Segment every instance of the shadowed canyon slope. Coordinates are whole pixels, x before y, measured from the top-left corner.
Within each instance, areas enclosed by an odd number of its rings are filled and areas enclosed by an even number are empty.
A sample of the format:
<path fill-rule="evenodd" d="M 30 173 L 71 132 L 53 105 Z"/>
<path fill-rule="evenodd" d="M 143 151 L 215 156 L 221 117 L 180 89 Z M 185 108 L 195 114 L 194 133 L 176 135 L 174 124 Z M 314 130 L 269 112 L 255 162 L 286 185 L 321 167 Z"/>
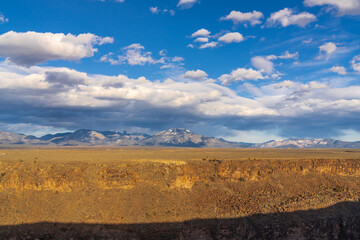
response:
<path fill-rule="evenodd" d="M 136 149 L 114 149 L 0 150 L 0 235 L 7 236 L 41 238 L 86 238 L 149 239 L 205 239 L 234 238 L 257 239 L 271 238 L 280 239 L 339 239 L 349 236 L 355 239 L 359 236 L 360 150 L 264 150 L 168 149 L 138 148 Z"/>

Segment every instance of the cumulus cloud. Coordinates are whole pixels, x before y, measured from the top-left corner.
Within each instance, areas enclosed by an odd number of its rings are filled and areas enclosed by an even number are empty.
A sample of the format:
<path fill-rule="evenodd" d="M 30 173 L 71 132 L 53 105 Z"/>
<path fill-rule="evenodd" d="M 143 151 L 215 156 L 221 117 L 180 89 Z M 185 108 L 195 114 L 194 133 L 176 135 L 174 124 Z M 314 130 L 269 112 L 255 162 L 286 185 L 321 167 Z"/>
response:
<path fill-rule="evenodd" d="M 320 59 L 324 57 L 327 59 L 337 50 L 337 48 L 336 44 L 332 42 L 329 42 L 324 44 L 319 47 L 319 56 L 318 54 L 317 59 Z"/>
<path fill-rule="evenodd" d="M 112 53 L 107 54 L 101 57 L 100 61 L 103 62 L 108 62 L 112 65 L 119 65 L 123 64 L 136 65 L 140 65 L 142 66 L 146 64 L 156 64 L 164 61 L 160 60 L 162 59 L 158 60 L 153 59 L 152 54 L 151 52 L 145 52 L 144 50 L 145 48 L 141 45 L 137 43 L 138 44 L 133 44 L 123 48 L 124 54 L 119 56 L 115 60 L 113 57 L 114 54 Z"/>
<path fill-rule="evenodd" d="M 274 70 L 274 66 L 273 62 L 268 59 L 268 58 L 260 56 L 255 56 L 257 57 L 253 57 L 251 60 L 252 65 L 257 69 L 269 74 L 270 72 L 271 74 Z"/>
<path fill-rule="evenodd" d="M 345 67 L 341 66 L 334 66 L 328 70 L 335 73 L 338 73 L 340 75 L 346 75 L 347 73 L 347 71 Z"/>
<path fill-rule="evenodd" d="M 220 20 L 231 20 L 235 24 L 243 23 L 246 24 L 248 23 L 253 26 L 259 24 L 261 24 L 261 20 L 264 16 L 262 12 L 256 11 L 244 13 L 239 11 L 232 11 L 226 16 L 221 18 Z"/>
<path fill-rule="evenodd" d="M 134 126 L 143 127 L 149 124 L 153 127 L 157 124 L 161 125 L 166 124 L 170 116 L 175 116 L 178 122 L 195 116 L 207 118 L 225 115 L 244 116 L 258 116 L 271 115 L 276 113 L 257 104 L 256 101 L 238 96 L 231 90 L 212 82 L 203 81 L 183 82 L 177 82 L 170 79 L 162 82 L 158 81 L 152 82 L 143 77 L 136 79 L 131 79 L 123 75 L 116 76 L 96 75 L 91 75 L 65 68 L 56 68 L 42 67 L 27 69 L 21 69 L 22 73 L 18 73 L 20 69 L 11 69 L 5 71 L 6 66 L 2 64 L 0 75 L 0 100 L 4 104 L 0 104 L 0 111 L 10 108 L 18 112 L 15 105 L 20 102 L 19 109 L 28 109 L 27 116 L 38 124 L 45 125 L 49 122 L 54 126 L 61 127 L 70 125 L 75 128 L 88 126 L 87 118 L 91 115 L 91 121 L 113 121 L 112 124 L 130 124 Z M 186 73 L 189 77 L 198 78 L 206 75 L 200 70 Z M 0 115 L 0 122 L 6 122 L 5 115 Z M 47 119 L 44 115 L 51 109 L 52 114 Z M 59 88 L 59 83 L 63 83 L 63 87 Z"/>
<path fill-rule="evenodd" d="M 177 7 L 181 8 L 186 9 L 193 7 L 194 4 L 198 2 L 198 0 L 180 0 L 177 5 Z"/>
<path fill-rule="evenodd" d="M 305 5 L 310 7 L 319 6 L 329 6 L 330 9 L 336 9 L 339 15 L 359 15 L 360 13 L 360 1 L 358 0 L 305 0 L 304 3 Z"/>
<path fill-rule="evenodd" d="M 209 42 L 209 38 L 205 37 L 199 37 L 195 39 L 194 42 L 206 43 Z"/>
<path fill-rule="evenodd" d="M 328 113 L 332 111 L 334 113 L 337 111 L 347 111 L 355 106 L 357 112 L 360 110 L 360 106 L 356 106 L 359 102 L 360 93 L 356 92 L 360 87 L 356 86 L 340 88 L 332 88 L 331 85 L 318 82 L 315 81 L 304 84 L 290 81 L 285 81 L 281 83 L 271 84 L 265 87 L 261 87 L 262 94 L 265 94 L 261 97 L 265 101 L 266 97 L 264 96 L 270 94 L 276 96 L 282 95 L 281 101 L 282 101 L 281 105 L 278 105 L 277 109 L 280 114 L 286 116 L 300 116 L 301 114 L 312 113 L 319 113 L 322 111 Z M 267 106 L 273 105 L 276 102 L 271 102 L 268 97 Z M 276 104 L 280 104 L 279 103 L 277 99 Z"/>
<path fill-rule="evenodd" d="M 77 35 L 58 33 L 48 33 L 28 32 L 20 33 L 12 31 L 0 35 L 0 56 L 7 57 L 7 60 L 16 64 L 26 66 L 31 66 L 52 60 L 77 60 L 88 57 L 92 57 L 97 50 L 94 46 L 113 42 L 113 38 L 109 37 L 100 37 L 90 33 Z"/>
<path fill-rule="evenodd" d="M 3 24 L 8 22 L 10 20 L 4 16 L 4 15 L 0 13 L 0 24 Z"/>
<path fill-rule="evenodd" d="M 360 86 L 335 87 L 325 82 L 316 82 L 302 83 L 291 81 L 285 81 L 274 83 L 264 83 L 259 86 L 246 82 L 240 87 L 247 97 L 241 97 L 240 93 L 211 81 L 202 81 L 178 82 L 170 79 L 152 82 L 143 77 L 133 79 L 123 76 L 93 75 L 65 68 L 33 67 L 27 68 L 0 62 L 0 111 L 7 114 L 0 114 L 0 123 L 21 123 L 70 129 L 87 128 L 97 129 L 142 128 L 156 130 L 170 127 L 183 126 L 195 129 L 201 125 L 207 130 L 222 128 L 233 130 L 253 130 L 262 131 L 270 129 L 278 129 L 278 136 L 307 137 L 332 137 L 340 132 L 345 124 L 348 129 L 360 130 Z M 221 76 L 224 82 L 265 79 L 261 72 L 251 69 L 236 69 L 230 74 Z"/>
<path fill-rule="evenodd" d="M 351 63 L 353 70 L 360 73 L 360 55 L 355 56 L 352 60 Z"/>
<path fill-rule="evenodd" d="M 207 78 L 208 74 L 207 73 L 203 71 L 198 69 L 199 70 L 193 71 L 195 70 L 189 71 L 187 71 L 184 75 L 185 78 L 194 79 L 194 80 L 198 80 L 202 79 Z"/>
<path fill-rule="evenodd" d="M 265 78 L 260 71 L 255 70 L 251 68 L 248 69 L 244 68 L 239 68 L 235 70 L 234 70 L 229 74 L 224 74 L 219 77 L 219 79 L 222 83 L 224 85 L 228 85 L 232 83 L 233 82 L 239 81 L 254 80 L 265 79 Z"/>
<path fill-rule="evenodd" d="M 296 25 L 304 28 L 305 27 L 310 23 L 316 21 L 318 21 L 317 20 L 316 16 L 312 14 L 307 12 L 303 12 L 296 14 L 293 10 L 288 8 L 284 8 L 284 9 L 277 12 L 271 14 L 270 18 L 266 19 L 269 26 L 274 26 L 281 25 L 282 27 L 286 27 L 292 25 Z"/>
<path fill-rule="evenodd" d="M 200 29 L 195 32 L 191 35 L 192 38 L 203 37 L 210 37 L 208 36 L 212 33 L 206 29 L 202 28 L 203 29 Z"/>
<path fill-rule="evenodd" d="M 237 32 L 230 32 L 232 33 L 227 33 L 222 36 L 218 38 L 218 41 L 226 43 L 231 43 L 235 42 L 238 43 L 244 40 L 244 39 L 243 35 Z"/>
<path fill-rule="evenodd" d="M 162 59 L 157 60 L 153 59 L 152 54 L 151 52 L 145 52 L 144 49 L 145 49 L 141 44 L 135 43 L 123 48 L 124 54 L 119 56 L 115 60 L 113 57 L 114 54 L 112 53 L 107 54 L 101 57 L 100 61 L 103 62 L 108 62 L 112 65 L 117 65 L 126 64 L 126 63 L 130 65 L 140 65 L 142 66 L 146 64 L 152 64 L 163 63 Z"/>
<path fill-rule="evenodd" d="M 292 59 L 297 60 L 299 56 L 299 52 L 291 53 L 289 51 L 285 51 L 282 55 L 276 55 L 260 56 L 256 56 L 251 59 L 251 62 L 254 67 L 259 70 L 268 74 L 270 74 L 274 72 L 274 65 L 273 61 L 275 60 L 282 59 Z M 271 76 L 274 78 L 279 78 L 282 74 L 278 72 L 274 74 Z"/>
<path fill-rule="evenodd" d="M 218 46 L 218 42 L 213 42 L 215 41 L 207 43 L 201 45 L 199 48 L 202 49 L 210 48 L 214 48 Z"/>

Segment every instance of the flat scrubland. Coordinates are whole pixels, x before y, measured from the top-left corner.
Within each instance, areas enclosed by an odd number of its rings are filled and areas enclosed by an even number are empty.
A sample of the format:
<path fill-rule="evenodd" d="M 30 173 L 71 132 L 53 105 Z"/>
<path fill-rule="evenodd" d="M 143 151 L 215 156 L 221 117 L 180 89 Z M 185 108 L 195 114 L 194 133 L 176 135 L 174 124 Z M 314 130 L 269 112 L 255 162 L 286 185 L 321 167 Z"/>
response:
<path fill-rule="evenodd" d="M 313 221 L 336 218 L 340 216 L 349 216 L 357 221 L 359 212 L 360 182 L 360 150 L 339 150 L 319 149 L 315 150 L 241 149 L 129 148 L 47 148 L 27 149 L 0 149 L 0 236 L 17 237 L 35 236 L 46 239 L 57 238 L 61 235 L 63 239 L 96 236 L 100 239 L 117 236 L 121 239 L 151 239 L 146 237 L 158 239 L 161 234 L 179 239 L 200 239 L 220 238 L 218 234 L 229 238 L 219 225 L 221 220 L 233 222 L 221 222 L 226 226 L 241 226 L 236 221 L 242 222 L 244 231 L 228 230 L 228 234 L 242 234 L 253 240 L 266 229 L 276 229 L 264 227 L 275 223 L 288 234 L 286 224 L 299 227 L 298 236 L 303 236 L 301 224 Z M 210 227 L 221 230 L 208 236 L 206 230 Z M 75 226 L 83 225 L 79 231 Z M 328 229 L 337 230 L 334 225 Z M 241 235 L 231 235 L 236 239 Z M 216 219 L 216 223 L 210 221 Z"/>

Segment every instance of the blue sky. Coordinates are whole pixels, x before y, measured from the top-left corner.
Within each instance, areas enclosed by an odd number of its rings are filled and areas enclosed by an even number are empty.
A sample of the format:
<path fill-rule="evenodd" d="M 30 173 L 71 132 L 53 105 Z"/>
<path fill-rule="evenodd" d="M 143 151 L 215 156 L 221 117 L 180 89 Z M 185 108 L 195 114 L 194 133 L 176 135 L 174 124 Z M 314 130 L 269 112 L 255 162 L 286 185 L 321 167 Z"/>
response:
<path fill-rule="evenodd" d="M 6 131 L 40 134 L 84 128 L 100 130 L 124 130 L 152 133 L 172 127 L 183 127 L 199 133 L 238 141 L 255 142 L 294 137 L 319 138 L 334 138 L 346 140 L 360 140 L 360 23 L 360 0 L 325 0 L 273 1 L 255 0 L 251 1 L 179 0 L 74 0 L 70 1 L 58 0 L 1 0 L 0 8 L 0 129 Z"/>

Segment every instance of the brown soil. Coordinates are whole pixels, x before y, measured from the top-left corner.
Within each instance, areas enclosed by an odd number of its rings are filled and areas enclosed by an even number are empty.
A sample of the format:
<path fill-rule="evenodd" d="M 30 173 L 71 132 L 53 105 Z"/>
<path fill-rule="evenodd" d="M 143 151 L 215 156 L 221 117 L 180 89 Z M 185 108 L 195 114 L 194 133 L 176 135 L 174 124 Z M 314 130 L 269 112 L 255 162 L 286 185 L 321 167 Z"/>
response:
<path fill-rule="evenodd" d="M 260 218 L 261 228 L 276 221 L 284 222 L 294 220 L 310 222 L 318 217 L 332 219 L 346 213 L 357 221 L 359 212 L 360 182 L 360 150 L 301 150 L 181 149 L 126 148 L 122 149 L 0 149 L 0 226 L 0 236 L 38 237 L 49 229 L 53 228 L 55 223 L 64 224 L 55 227 L 56 231 L 62 232 L 61 228 L 69 229 L 68 224 L 88 224 L 86 229 L 91 229 L 91 235 L 106 238 L 113 232 L 119 239 L 126 238 L 130 232 L 135 231 L 131 238 L 142 238 L 140 232 L 136 232 L 133 228 L 148 229 L 147 235 L 158 232 L 154 228 L 164 229 L 158 234 L 166 232 L 174 238 L 194 224 L 213 226 L 210 219 L 221 219 L 233 224 L 230 219 Z M 125 226 L 127 230 L 120 233 L 114 230 Z M 24 227 L 23 235 L 19 236 L 19 226 Z M 334 207 L 345 202 L 350 203 L 345 207 Z M 201 235 L 201 228 L 192 228 L 199 232 L 198 239 Z M 80 232 L 73 229 L 74 239 Z M 285 215 L 298 211 L 301 215 Z M 70 233 L 64 230 L 64 236 L 70 237 Z M 218 238 L 211 235 L 203 239 Z M 308 210 L 323 212 L 317 214 Z M 43 226 L 40 222 L 50 222 Z M 219 227 L 218 222 L 214 229 Z M 55 237 L 50 234 L 48 238 Z M 172 223 L 177 225 L 165 225 Z"/>

